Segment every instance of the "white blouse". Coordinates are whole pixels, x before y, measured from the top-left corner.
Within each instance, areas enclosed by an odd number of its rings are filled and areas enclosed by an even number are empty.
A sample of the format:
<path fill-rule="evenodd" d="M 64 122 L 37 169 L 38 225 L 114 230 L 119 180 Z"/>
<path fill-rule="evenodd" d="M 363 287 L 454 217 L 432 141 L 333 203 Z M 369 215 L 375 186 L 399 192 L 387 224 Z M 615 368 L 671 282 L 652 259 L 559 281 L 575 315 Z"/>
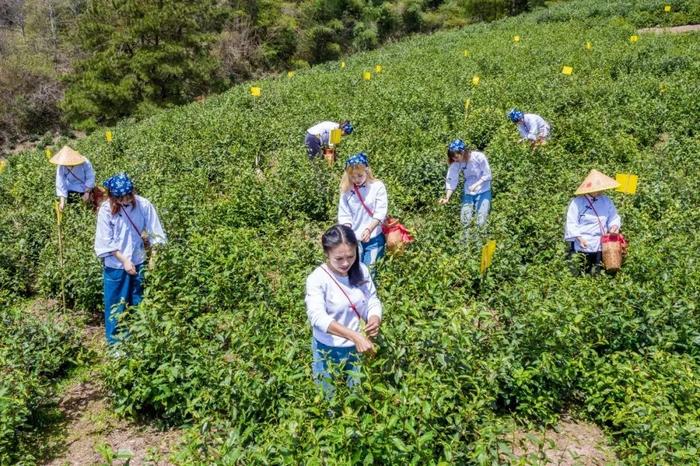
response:
<path fill-rule="evenodd" d="M 533 141 L 540 137 L 546 138 L 549 134 L 550 130 L 550 126 L 541 116 L 534 114 L 525 114 L 522 121 L 518 122 L 517 127 L 521 137 Z"/>
<path fill-rule="evenodd" d="M 69 191 L 71 191 L 83 193 L 92 189 L 95 185 L 95 172 L 90 162 L 87 159 L 83 164 L 67 167 L 69 166 L 58 165 L 56 172 L 56 195 L 59 197 L 67 197 Z"/>
<path fill-rule="evenodd" d="M 612 201 L 605 194 L 594 197 L 589 195 L 581 195 L 574 198 L 570 203 L 568 208 L 564 235 L 566 241 L 573 241 L 575 250 L 579 252 L 596 252 L 601 251 L 601 237 L 604 229 L 607 234 L 613 226 L 621 227 L 621 220 Z M 582 237 L 587 243 L 587 247 L 583 248 L 576 237 Z"/>
<path fill-rule="evenodd" d="M 98 213 L 94 247 L 97 257 L 104 258 L 104 266 L 112 268 L 123 269 L 123 265 L 112 253 L 119 250 L 124 256 L 129 257 L 134 265 L 142 264 L 147 259 L 143 241 L 140 235 L 141 231 L 147 231 L 151 245 L 163 244 L 168 240 L 154 206 L 146 198 L 136 195 L 136 205 L 122 206 L 119 213 L 112 215 L 110 202 L 106 201 L 102 204 Z"/>
<path fill-rule="evenodd" d="M 307 278 L 305 300 L 308 319 L 312 327 L 314 339 L 326 345 L 336 347 L 351 347 L 355 343 L 342 337 L 332 335 L 327 331 L 330 324 L 334 321 L 354 331 L 360 331 L 360 320 L 350 305 L 351 300 L 363 320 L 367 321 L 372 316 L 382 317 L 382 307 L 378 297 L 368 269 L 364 264 L 359 264 L 366 282 L 358 287 L 350 287 L 349 278 L 337 275 L 325 264 L 315 269 Z"/>
<path fill-rule="evenodd" d="M 472 151 L 468 162 L 454 162 L 449 165 L 446 180 L 446 190 L 455 191 L 458 186 L 460 170 L 463 174 L 464 178 L 464 194 L 475 195 L 489 191 L 491 187 L 492 173 L 487 159 L 484 153 Z M 478 190 L 472 191 L 468 190 L 471 186 L 479 181 L 483 182 Z"/>
<path fill-rule="evenodd" d="M 340 127 L 339 123 L 330 121 L 323 121 L 307 129 L 307 133 L 311 134 L 318 137 L 320 139 L 321 145 L 329 145 L 330 139 L 330 135 L 331 131 Z"/>
<path fill-rule="evenodd" d="M 375 218 L 380 223 L 370 234 L 371 239 L 382 233 L 381 225 L 386 218 L 388 209 L 388 197 L 385 185 L 380 180 L 375 180 L 371 183 L 367 182 L 358 189 L 366 205 L 372 213 L 372 215 L 365 209 L 356 194 L 352 188 L 346 192 L 341 194 L 338 209 L 338 223 L 343 224 L 350 225 L 359 241 L 363 232 Z"/>

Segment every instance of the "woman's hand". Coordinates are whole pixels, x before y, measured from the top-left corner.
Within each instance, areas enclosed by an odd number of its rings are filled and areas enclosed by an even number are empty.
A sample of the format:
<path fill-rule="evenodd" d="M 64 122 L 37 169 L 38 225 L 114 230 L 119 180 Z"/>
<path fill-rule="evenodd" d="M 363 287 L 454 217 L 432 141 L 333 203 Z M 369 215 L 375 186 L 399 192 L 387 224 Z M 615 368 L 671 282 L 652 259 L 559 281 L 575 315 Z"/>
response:
<path fill-rule="evenodd" d="M 580 245 L 583 249 L 586 249 L 588 247 L 588 243 L 585 239 L 581 237 L 577 237 L 577 239 Z"/>
<path fill-rule="evenodd" d="M 379 317 L 375 315 L 369 317 L 369 319 L 365 328 L 365 332 L 369 337 L 374 338 L 378 336 L 381 323 L 381 321 Z"/>
<path fill-rule="evenodd" d="M 444 197 L 440 199 L 439 198 L 438 203 L 441 205 L 447 204 L 449 202 L 449 198 L 448 197 Z"/>
<path fill-rule="evenodd" d="M 363 232 L 360 240 L 362 241 L 360 242 L 368 242 L 370 239 L 371 232 L 369 228 L 366 228 Z"/>
<path fill-rule="evenodd" d="M 83 201 L 88 203 L 90 195 L 89 191 L 85 191 L 87 192 L 84 192 L 82 196 L 81 196 Z"/>
<path fill-rule="evenodd" d="M 130 275 L 136 275 L 137 273 L 136 269 L 133 263 L 130 259 L 126 258 L 123 262 L 124 270 Z"/>
<path fill-rule="evenodd" d="M 615 225 L 609 229 L 610 234 L 611 233 L 618 233 L 619 231 L 619 226 Z"/>
<path fill-rule="evenodd" d="M 359 333 L 355 332 L 353 340 L 354 344 L 355 342 L 356 350 L 360 353 L 370 353 L 370 354 L 374 353 L 374 346 L 372 342 L 368 338 L 363 335 Z"/>

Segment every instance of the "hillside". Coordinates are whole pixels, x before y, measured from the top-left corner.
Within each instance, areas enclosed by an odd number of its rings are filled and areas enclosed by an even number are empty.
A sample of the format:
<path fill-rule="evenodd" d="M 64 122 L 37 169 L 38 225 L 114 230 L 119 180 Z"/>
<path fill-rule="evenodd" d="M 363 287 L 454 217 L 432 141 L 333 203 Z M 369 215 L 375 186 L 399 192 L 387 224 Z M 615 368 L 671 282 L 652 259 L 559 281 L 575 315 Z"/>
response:
<path fill-rule="evenodd" d="M 75 146 L 93 162 L 100 180 L 125 169 L 158 209 L 171 242 L 148 279 L 145 302 L 128 319 L 131 332 L 126 358 L 110 360 L 103 373 L 115 410 L 122 415 L 168 425 L 192 425 L 180 462 L 285 463 L 485 464 L 506 458 L 508 447 L 503 440 L 517 422 L 551 426 L 564 413 L 599 424 L 609 435 L 621 460 L 632 464 L 691 463 L 700 447 L 700 266 L 697 155 L 699 151 L 700 42 L 697 33 L 630 37 L 654 15 L 663 15 L 663 2 L 580 1 L 563 3 L 521 17 L 415 38 L 335 63 L 238 87 L 205 101 L 158 114 L 138 125 L 126 121 L 115 127 L 111 144 L 98 131 Z M 334 222 L 342 163 L 332 168 L 308 163 L 302 143 L 305 127 L 323 118 L 352 120 L 357 130 L 341 144 L 341 156 L 365 150 L 377 176 L 387 184 L 391 213 L 400 217 L 418 239 L 403 255 L 387 258 L 379 270 L 378 290 L 386 311 L 379 354 L 364 364 L 362 390 L 352 395 L 340 390 L 333 402 L 324 402 L 311 380 L 310 332 L 303 301 L 305 277 L 322 259 L 318 235 Z M 61 283 L 52 200 L 54 171 L 40 151 L 13 156 L 0 176 L 0 300 L 13 307 L 22 297 L 59 297 Z M 564 260 L 563 227 L 565 209 L 577 186 L 591 168 L 640 176 L 636 195 L 612 193 L 631 247 L 622 271 L 615 277 L 572 277 Z M 460 243 L 459 204 L 436 205 L 444 186 L 446 143 L 457 136 L 485 151 L 494 174 L 489 236 L 498 243 L 492 267 L 481 277 L 479 249 Z M 94 215 L 75 207 L 64 215 L 66 291 L 70 307 L 87 315 L 100 315 L 101 273 L 93 253 Z M 553 142 L 533 152 L 521 145 L 504 112 L 514 106 L 542 115 L 553 124 Z M 679 2 L 673 14 L 694 11 L 692 2 Z M 361 73 L 380 64 L 383 70 L 365 82 Z M 262 88 L 259 99 L 249 94 L 251 84 Z M 574 67 L 570 77 L 561 73 L 564 65 Z"/>

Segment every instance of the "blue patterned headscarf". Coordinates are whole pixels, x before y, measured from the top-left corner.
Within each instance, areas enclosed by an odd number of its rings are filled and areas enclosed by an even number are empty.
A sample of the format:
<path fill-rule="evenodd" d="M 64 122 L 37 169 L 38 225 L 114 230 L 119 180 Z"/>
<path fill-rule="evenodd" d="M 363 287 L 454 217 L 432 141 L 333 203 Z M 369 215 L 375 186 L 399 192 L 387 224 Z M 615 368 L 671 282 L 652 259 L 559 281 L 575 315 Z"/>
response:
<path fill-rule="evenodd" d="M 449 144 L 448 149 L 451 152 L 461 152 L 465 150 L 466 150 L 466 144 L 460 139 L 455 139 Z"/>
<path fill-rule="evenodd" d="M 512 108 L 507 114 L 507 116 L 510 121 L 514 123 L 520 121 L 524 116 L 523 112 L 517 109 L 518 108 Z"/>
<path fill-rule="evenodd" d="M 363 165 L 367 167 L 369 166 L 368 159 L 367 155 L 363 152 L 355 154 L 348 158 L 345 164 L 346 169 L 351 166 L 358 165 Z"/>
<path fill-rule="evenodd" d="M 340 127 L 346 135 L 352 134 L 353 130 L 353 127 L 351 123 L 352 122 L 346 121 Z"/>
<path fill-rule="evenodd" d="M 108 189 L 110 195 L 115 197 L 119 197 L 124 196 L 133 192 L 134 187 L 132 182 L 126 173 L 119 173 L 106 180 L 103 184 L 104 187 Z"/>

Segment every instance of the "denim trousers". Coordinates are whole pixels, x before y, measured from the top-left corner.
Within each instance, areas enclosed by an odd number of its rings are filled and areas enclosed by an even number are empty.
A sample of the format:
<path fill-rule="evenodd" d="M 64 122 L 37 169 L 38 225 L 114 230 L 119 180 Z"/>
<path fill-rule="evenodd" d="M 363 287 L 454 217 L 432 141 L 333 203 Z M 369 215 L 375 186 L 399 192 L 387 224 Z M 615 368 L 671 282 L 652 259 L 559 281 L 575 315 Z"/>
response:
<path fill-rule="evenodd" d="M 385 255 L 385 246 L 386 242 L 384 234 L 380 232 L 380 234 L 371 239 L 367 242 L 360 242 L 360 261 L 368 267 L 373 281 L 376 277 L 376 270 L 375 263 Z"/>
<path fill-rule="evenodd" d="M 336 371 L 340 371 L 346 374 L 346 385 L 351 388 L 359 384 L 359 355 L 354 346 L 346 347 L 336 347 L 325 345 L 312 337 L 312 370 L 315 382 L 321 386 L 324 393 L 327 398 L 332 398 L 334 393 L 333 380 L 333 375 Z"/>
<path fill-rule="evenodd" d="M 492 198 L 491 190 L 473 195 L 464 193 L 461 195 L 461 207 L 460 218 L 464 228 L 464 235 L 463 237 L 465 241 L 469 239 L 468 232 L 475 210 L 477 214 L 476 224 L 477 226 L 477 231 L 482 232 L 485 228 L 490 209 Z"/>
<path fill-rule="evenodd" d="M 129 275 L 125 270 L 116 268 L 104 267 L 103 272 L 103 283 L 105 318 L 105 330 L 107 342 L 110 346 L 118 341 L 118 331 L 117 326 L 119 314 L 123 312 L 127 305 L 132 306 L 136 306 L 141 302 L 143 293 L 144 267 L 141 264 L 136 266 L 137 275 Z"/>

